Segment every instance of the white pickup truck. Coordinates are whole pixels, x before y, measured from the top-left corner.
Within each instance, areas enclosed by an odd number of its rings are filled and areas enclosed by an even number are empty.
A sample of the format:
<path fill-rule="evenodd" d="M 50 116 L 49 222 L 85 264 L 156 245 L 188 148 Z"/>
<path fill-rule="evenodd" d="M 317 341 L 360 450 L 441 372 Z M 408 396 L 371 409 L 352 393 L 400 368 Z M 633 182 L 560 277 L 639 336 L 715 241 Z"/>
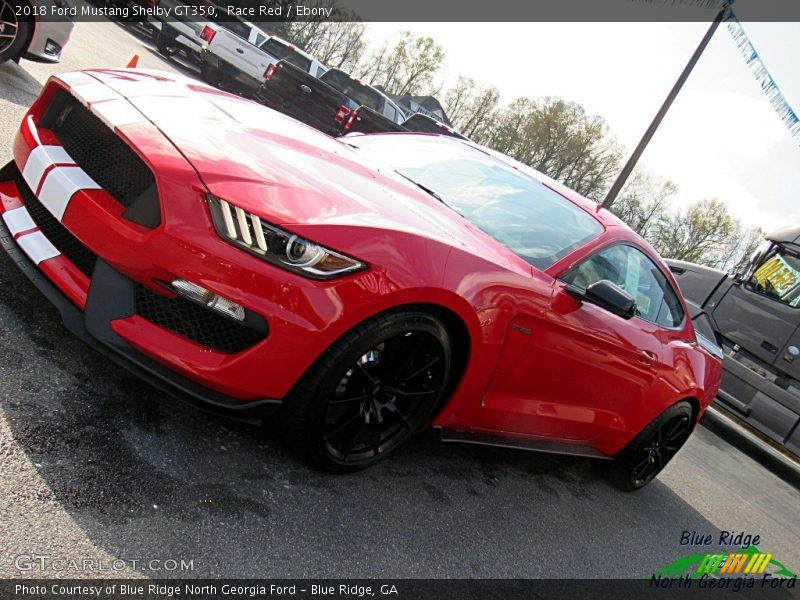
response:
<path fill-rule="evenodd" d="M 311 56 L 282 39 L 270 35 L 248 22 L 237 21 L 217 24 L 206 24 L 200 34 L 202 49 L 202 74 L 207 83 L 220 87 L 227 88 L 237 83 L 256 91 L 264 81 L 267 70 L 281 60 L 288 62 L 317 78 L 328 69 Z"/>
<path fill-rule="evenodd" d="M 204 17 L 211 6 L 210 0 L 160 0 L 159 5 L 162 9 L 167 9 L 170 16 L 166 18 L 156 17 L 150 21 L 155 31 L 153 35 L 157 48 L 162 55 L 170 57 L 183 50 L 187 57 L 193 61 L 199 59 L 199 54 L 202 49 L 200 36 L 203 28 L 212 21 Z"/>

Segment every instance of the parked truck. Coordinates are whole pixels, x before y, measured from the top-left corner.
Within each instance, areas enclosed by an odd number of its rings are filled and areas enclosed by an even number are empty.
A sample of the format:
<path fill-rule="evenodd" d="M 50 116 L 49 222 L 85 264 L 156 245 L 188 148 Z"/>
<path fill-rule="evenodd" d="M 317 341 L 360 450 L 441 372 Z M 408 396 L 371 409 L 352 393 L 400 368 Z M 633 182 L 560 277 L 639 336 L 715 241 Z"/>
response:
<path fill-rule="evenodd" d="M 674 260 L 667 261 L 693 311 L 702 315 L 697 329 L 706 335 L 716 337 L 724 352 L 724 376 L 717 402 L 723 408 L 751 426 L 794 455 L 800 456 L 800 225 L 782 228 L 770 234 L 740 271 L 732 274 L 691 263 Z"/>
<path fill-rule="evenodd" d="M 169 17 L 155 17 L 152 24 L 154 31 L 153 38 L 159 52 L 166 57 L 170 57 L 182 51 L 191 62 L 199 62 L 202 45 L 201 34 L 206 26 L 213 22 L 208 16 L 212 13 L 212 6 L 209 0 L 160 0 L 159 6 L 169 11 Z"/>
<path fill-rule="evenodd" d="M 413 131 L 432 132 L 463 138 L 461 134 L 425 115 L 417 114 L 409 116 L 386 94 L 339 69 L 331 69 L 316 78 L 311 76 L 288 61 L 284 60 L 268 68 L 263 82 L 255 97 L 263 104 L 290 116 L 334 137 L 356 132 L 365 133 Z"/>
<path fill-rule="evenodd" d="M 240 21 L 233 21 L 222 23 L 207 23 L 200 34 L 202 48 L 201 53 L 202 64 L 201 71 L 204 79 L 209 83 L 219 87 L 228 88 L 239 85 L 245 91 L 254 92 L 261 84 L 269 67 L 281 61 L 292 64 L 302 71 L 315 78 L 323 74 L 328 69 L 313 57 L 286 41 L 268 34 L 251 23 Z"/>

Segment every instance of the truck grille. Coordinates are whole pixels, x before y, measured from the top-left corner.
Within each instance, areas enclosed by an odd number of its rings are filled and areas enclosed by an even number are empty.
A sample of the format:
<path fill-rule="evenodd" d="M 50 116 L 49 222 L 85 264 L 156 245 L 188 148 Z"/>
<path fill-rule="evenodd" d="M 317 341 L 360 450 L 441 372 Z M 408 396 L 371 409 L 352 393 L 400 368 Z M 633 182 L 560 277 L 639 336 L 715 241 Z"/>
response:
<path fill-rule="evenodd" d="M 160 225 L 160 205 L 154 177 L 151 170 L 131 147 L 101 120 L 65 91 L 60 90 L 42 118 L 41 126 L 50 128 L 71 158 L 99 185 L 126 208 L 125 218 L 150 228 Z"/>
<path fill-rule="evenodd" d="M 21 176 L 16 178 L 16 183 L 29 214 L 34 222 L 57 250 L 69 260 L 82 272 L 91 279 L 98 256 L 87 248 L 54 217 L 45 206 L 41 203 Z"/>
<path fill-rule="evenodd" d="M 136 312 L 142 317 L 155 324 L 207 347 L 223 353 L 234 354 L 242 351 L 265 339 L 265 334 L 213 312 L 183 298 L 169 298 L 159 295 L 143 285 L 136 285 Z"/>

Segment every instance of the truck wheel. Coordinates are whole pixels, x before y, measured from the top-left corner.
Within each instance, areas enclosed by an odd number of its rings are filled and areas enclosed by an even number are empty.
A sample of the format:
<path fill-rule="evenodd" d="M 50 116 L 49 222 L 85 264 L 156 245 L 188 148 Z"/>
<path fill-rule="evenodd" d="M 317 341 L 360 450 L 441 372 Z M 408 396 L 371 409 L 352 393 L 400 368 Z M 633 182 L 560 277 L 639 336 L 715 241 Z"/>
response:
<path fill-rule="evenodd" d="M 15 7 L 20 3 L 7 0 L 0 0 L 0 64 L 10 60 L 18 60 L 21 55 L 25 50 L 25 47 L 32 33 L 33 24 L 29 19 L 17 17 Z"/>
<path fill-rule="evenodd" d="M 350 472 L 365 468 L 380 461 L 414 435 L 430 418 L 445 393 L 452 368 L 452 346 L 447 330 L 437 318 L 429 313 L 411 309 L 398 309 L 372 318 L 357 327 L 331 346 L 299 382 L 284 403 L 281 413 L 283 430 L 287 441 L 295 450 L 309 458 L 318 468 L 337 473 Z"/>
<path fill-rule="evenodd" d="M 170 29 L 163 25 L 161 31 L 156 34 L 156 45 L 159 52 L 166 57 L 172 57 L 179 51 L 180 47 L 177 41 L 177 36 Z"/>
<path fill-rule="evenodd" d="M 615 458 L 613 463 L 607 466 L 607 474 L 610 481 L 623 491 L 634 491 L 642 488 L 653 480 L 677 453 L 692 433 L 694 422 L 692 406 L 686 401 L 680 401 L 661 413 L 630 442 Z"/>
<path fill-rule="evenodd" d="M 207 62 L 204 61 L 201 66 L 201 74 L 203 81 L 215 87 L 220 87 L 221 79 L 220 72 L 218 68 L 211 65 Z"/>

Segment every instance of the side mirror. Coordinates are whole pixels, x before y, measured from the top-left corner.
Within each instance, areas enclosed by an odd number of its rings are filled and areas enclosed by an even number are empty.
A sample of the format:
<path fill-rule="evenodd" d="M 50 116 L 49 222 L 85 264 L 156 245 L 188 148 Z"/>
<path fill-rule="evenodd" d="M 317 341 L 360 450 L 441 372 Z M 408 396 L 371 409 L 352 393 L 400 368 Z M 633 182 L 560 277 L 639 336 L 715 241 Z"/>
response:
<path fill-rule="evenodd" d="M 624 290 L 610 281 L 606 280 L 601 280 L 592 284 L 583 292 L 576 287 L 571 285 L 567 287 L 567 291 L 572 295 L 582 300 L 596 305 L 625 319 L 629 319 L 636 315 L 636 302 L 634 298 Z"/>

